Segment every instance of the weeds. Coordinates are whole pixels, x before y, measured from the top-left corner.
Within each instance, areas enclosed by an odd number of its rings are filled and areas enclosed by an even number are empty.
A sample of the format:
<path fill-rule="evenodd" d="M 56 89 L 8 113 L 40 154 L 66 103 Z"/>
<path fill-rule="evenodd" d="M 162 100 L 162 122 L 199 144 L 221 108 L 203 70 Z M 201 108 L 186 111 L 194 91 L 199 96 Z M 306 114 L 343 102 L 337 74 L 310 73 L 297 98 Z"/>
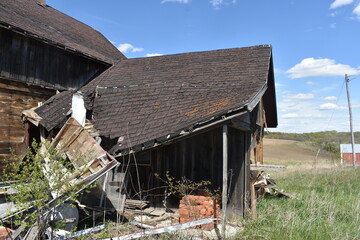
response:
<path fill-rule="evenodd" d="M 168 186 L 170 193 L 179 198 L 181 198 L 187 195 L 190 195 L 194 193 L 199 190 L 203 191 L 207 196 L 210 196 L 216 199 L 219 199 L 219 189 L 213 190 L 212 190 L 208 187 L 212 185 L 210 181 L 205 181 L 205 180 L 198 182 L 194 182 L 189 179 L 185 178 L 187 177 L 182 177 L 181 180 L 177 180 L 173 177 L 172 177 L 168 171 L 167 171 L 164 179 L 160 177 L 160 175 L 156 173 L 155 172 L 155 177 L 164 183 Z"/>
<path fill-rule="evenodd" d="M 322 169 L 290 171 L 274 174 L 279 186 L 285 189 L 289 192 L 296 194 L 297 198 L 291 199 L 264 198 L 258 205 L 258 217 L 256 220 L 248 219 L 241 220 L 245 227 L 243 232 L 237 234 L 236 239 L 360 239 L 360 169 L 344 168 L 334 168 L 332 169 Z"/>

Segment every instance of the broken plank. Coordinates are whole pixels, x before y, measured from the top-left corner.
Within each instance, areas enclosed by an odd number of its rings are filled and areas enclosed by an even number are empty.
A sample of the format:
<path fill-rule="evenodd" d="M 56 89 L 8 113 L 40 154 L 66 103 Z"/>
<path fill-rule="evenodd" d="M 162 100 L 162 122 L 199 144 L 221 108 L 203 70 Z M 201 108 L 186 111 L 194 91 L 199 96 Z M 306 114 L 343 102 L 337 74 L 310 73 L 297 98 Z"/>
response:
<path fill-rule="evenodd" d="M 141 209 L 145 208 L 148 204 L 148 201 L 135 200 L 127 199 L 126 198 L 125 207 L 125 208 L 136 209 Z"/>
<path fill-rule="evenodd" d="M 154 228 L 154 226 L 145 224 L 143 223 L 138 222 L 134 221 L 130 222 L 130 224 L 144 229 Z"/>

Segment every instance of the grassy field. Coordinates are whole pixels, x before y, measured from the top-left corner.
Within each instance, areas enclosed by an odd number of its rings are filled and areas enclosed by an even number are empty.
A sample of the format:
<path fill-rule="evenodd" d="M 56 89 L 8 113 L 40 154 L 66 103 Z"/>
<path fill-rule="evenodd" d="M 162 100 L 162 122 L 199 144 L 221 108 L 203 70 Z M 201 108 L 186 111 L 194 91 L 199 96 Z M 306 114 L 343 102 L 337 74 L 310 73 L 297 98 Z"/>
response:
<path fill-rule="evenodd" d="M 258 205 L 258 214 L 257 219 L 247 219 L 241 220 L 244 227 L 244 231 L 237 234 L 235 239 L 360 239 L 360 166 L 356 169 L 349 167 L 334 167 L 333 160 L 329 160 L 325 155 L 320 158 L 321 159 L 319 167 L 326 166 L 326 168 L 321 168 L 313 169 L 310 167 L 313 161 L 314 157 L 313 151 L 298 145 L 295 141 L 285 142 L 282 141 L 273 143 L 273 150 L 268 150 L 277 153 L 274 157 L 282 156 L 281 159 L 273 159 L 271 163 L 284 164 L 290 166 L 286 171 L 271 173 L 271 177 L 276 180 L 278 186 L 287 192 L 295 195 L 295 198 L 280 198 L 272 197 L 262 199 Z M 285 154 L 279 154 L 279 149 L 283 150 Z M 271 157 L 271 153 L 267 158 Z"/>

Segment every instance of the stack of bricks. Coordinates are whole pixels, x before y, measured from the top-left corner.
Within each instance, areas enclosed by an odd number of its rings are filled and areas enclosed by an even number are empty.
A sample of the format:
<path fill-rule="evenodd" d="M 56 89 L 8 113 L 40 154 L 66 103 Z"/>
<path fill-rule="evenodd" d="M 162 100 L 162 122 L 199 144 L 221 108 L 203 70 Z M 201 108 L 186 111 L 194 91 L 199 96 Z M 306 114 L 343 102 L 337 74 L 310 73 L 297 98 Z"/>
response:
<path fill-rule="evenodd" d="M 187 195 L 182 198 L 180 202 L 179 211 L 180 219 L 180 223 L 184 223 L 202 219 L 209 218 L 218 218 L 220 214 L 220 205 L 214 200 L 210 197 L 204 196 L 191 195 Z M 200 228 L 200 229 L 209 231 L 213 229 L 217 223 L 215 220 L 214 222 L 206 224 L 201 225 L 195 228 Z"/>

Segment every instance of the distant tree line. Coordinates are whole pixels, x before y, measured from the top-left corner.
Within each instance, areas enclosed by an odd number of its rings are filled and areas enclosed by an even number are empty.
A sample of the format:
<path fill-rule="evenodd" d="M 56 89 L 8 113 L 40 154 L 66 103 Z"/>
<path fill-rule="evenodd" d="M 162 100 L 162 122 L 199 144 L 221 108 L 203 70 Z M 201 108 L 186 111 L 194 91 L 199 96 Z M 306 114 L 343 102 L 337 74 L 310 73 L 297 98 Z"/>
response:
<path fill-rule="evenodd" d="M 340 151 L 340 144 L 347 144 L 351 143 L 351 137 L 349 132 L 325 131 L 320 132 L 304 133 L 294 133 L 272 132 L 267 134 L 264 138 L 275 139 L 282 139 L 298 141 L 311 143 L 314 146 L 333 154 L 337 155 Z M 360 143 L 360 132 L 355 132 L 354 135 L 355 139 L 355 143 Z"/>

